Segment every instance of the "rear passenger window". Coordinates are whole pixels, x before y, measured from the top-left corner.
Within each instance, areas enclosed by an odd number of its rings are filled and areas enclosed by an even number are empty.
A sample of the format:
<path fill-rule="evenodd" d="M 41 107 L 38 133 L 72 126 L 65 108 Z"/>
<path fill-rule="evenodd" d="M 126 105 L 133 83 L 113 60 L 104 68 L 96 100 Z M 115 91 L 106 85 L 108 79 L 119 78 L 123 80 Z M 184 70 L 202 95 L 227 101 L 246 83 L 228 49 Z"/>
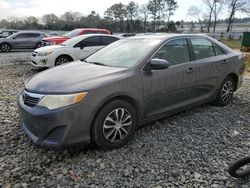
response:
<path fill-rule="evenodd" d="M 108 45 L 118 40 L 117 38 L 111 37 L 102 37 L 103 46 L 104 45 Z"/>
<path fill-rule="evenodd" d="M 40 34 L 36 33 L 28 33 L 27 36 L 29 38 L 33 38 L 40 37 Z"/>
<path fill-rule="evenodd" d="M 212 43 L 205 39 L 197 38 L 193 38 L 195 39 L 191 39 L 192 44 L 194 51 L 195 60 L 202 59 L 214 56 L 216 55 L 215 52 L 215 51 L 214 47 Z"/>
<path fill-rule="evenodd" d="M 220 47 L 215 44 L 214 45 L 215 51 L 217 56 L 220 55 L 225 55 L 225 53 Z"/>
<path fill-rule="evenodd" d="M 87 46 L 99 46 L 103 45 L 100 37 L 90 37 L 92 38 L 88 38 L 83 41 L 84 45 Z"/>
<path fill-rule="evenodd" d="M 155 58 L 164 59 L 168 61 L 171 65 L 175 65 L 185 63 L 190 61 L 189 49 L 188 44 L 186 39 L 176 39 L 166 43 L 165 45 L 161 47 L 154 57 Z"/>

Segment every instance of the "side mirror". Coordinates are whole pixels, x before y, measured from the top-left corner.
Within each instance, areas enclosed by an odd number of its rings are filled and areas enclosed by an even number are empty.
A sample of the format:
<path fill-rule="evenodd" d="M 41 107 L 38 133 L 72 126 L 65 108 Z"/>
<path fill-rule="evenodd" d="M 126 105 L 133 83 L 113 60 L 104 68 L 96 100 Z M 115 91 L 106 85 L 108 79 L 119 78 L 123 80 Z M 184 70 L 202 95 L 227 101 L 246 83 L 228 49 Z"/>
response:
<path fill-rule="evenodd" d="M 85 44 L 83 43 L 80 44 L 80 49 L 83 49 L 85 46 Z"/>
<path fill-rule="evenodd" d="M 148 70 L 160 70 L 168 68 L 170 65 L 171 64 L 167 61 L 163 59 L 152 59 L 149 63 L 147 69 Z"/>
<path fill-rule="evenodd" d="M 16 36 L 13 36 L 12 39 L 16 39 Z"/>

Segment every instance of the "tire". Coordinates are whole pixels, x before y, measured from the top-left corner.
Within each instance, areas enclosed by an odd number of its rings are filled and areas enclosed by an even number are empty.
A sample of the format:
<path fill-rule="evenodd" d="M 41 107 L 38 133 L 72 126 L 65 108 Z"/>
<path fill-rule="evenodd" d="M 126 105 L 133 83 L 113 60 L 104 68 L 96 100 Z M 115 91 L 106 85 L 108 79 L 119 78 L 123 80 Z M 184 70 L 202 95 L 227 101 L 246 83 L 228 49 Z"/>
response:
<path fill-rule="evenodd" d="M 61 56 L 60 56 L 56 59 L 55 64 L 55 66 L 61 65 L 72 61 L 73 60 L 69 57 L 65 55 Z"/>
<path fill-rule="evenodd" d="M 235 162 L 231 165 L 230 166 L 228 170 L 228 171 L 231 176 L 236 178 L 240 178 L 250 175 L 250 168 L 247 168 L 243 170 L 240 170 L 240 168 L 241 168 L 247 164 L 249 164 L 250 162 L 250 157 L 246 157 L 244 158 L 243 158 Z"/>
<path fill-rule="evenodd" d="M 225 106 L 229 104 L 232 99 L 234 91 L 235 91 L 235 80 L 231 77 L 229 76 L 225 78 L 222 84 L 217 93 L 217 97 L 215 101 L 212 103 L 218 106 Z"/>
<path fill-rule="evenodd" d="M 35 48 L 36 49 L 41 47 L 42 45 L 41 41 L 40 43 L 37 44 Z"/>
<path fill-rule="evenodd" d="M 10 52 L 11 50 L 11 46 L 9 44 L 5 43 L 4 43 L 0 45 L 0 50 L 3 52 Z"/>
<path fill-rule="evenodd" d="M 99 112 L 95 118 L 95 120 L 91 128 L 91 133 L 92 141 L 98 146 L 103 149 L 108 149 L 117 148 L 122 146 L 126 144 L 134 135 L 136 128 L 136 121 L 137 123 L 136 113 L 133 106 L 129 103 L 125 101 L 121 100 L 114 100 L 103 107 Z"/>

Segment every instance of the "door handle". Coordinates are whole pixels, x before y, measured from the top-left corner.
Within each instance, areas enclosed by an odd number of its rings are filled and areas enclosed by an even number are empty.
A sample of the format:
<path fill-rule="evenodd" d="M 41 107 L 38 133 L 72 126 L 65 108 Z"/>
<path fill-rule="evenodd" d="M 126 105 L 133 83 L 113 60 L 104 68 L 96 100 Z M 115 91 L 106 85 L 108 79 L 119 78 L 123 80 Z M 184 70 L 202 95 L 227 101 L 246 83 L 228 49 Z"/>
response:
<path fill-rule="evenodd" d="M 193 73 L 195 70 L 195 68 L 191 67 L 189 68 L 188 68 L 186 72 L 189 73 Z"/>

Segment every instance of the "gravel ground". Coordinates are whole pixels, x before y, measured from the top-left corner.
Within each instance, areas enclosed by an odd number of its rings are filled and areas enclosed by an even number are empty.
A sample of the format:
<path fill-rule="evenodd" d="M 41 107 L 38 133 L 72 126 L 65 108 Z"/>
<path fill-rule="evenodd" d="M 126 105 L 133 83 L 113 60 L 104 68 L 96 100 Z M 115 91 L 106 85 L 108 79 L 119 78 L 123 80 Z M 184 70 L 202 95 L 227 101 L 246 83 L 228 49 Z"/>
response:
<path fill-rule="evenodd" d="M 226 107 L 217 107 L 209 105 L 201 106 L 149 124 L 137 132 L 133 140 L 122 148 L 109 151 L 103 151 L 93 146 L 83 149 L 72 149 L 54 150 L 36 146 L 32 143 L 20 129 L 16 100 L 23 86 L 24 80 L 38 72 L 27 63 L 30 53 L 21 53 L 0 54 L 0 91 L 0 187 L 98 187 L 176 187 L 206 187 L 219 188 L 228 187 L 245 188 L 250 187 L 250 182 L 248 178 L 238 180 L 230 177 L 227 171 L 228 165 L 234 161 L 250 154 L 250 78 L 245 78 L 243 87 L 237 92 L 231 104 Z"/>

